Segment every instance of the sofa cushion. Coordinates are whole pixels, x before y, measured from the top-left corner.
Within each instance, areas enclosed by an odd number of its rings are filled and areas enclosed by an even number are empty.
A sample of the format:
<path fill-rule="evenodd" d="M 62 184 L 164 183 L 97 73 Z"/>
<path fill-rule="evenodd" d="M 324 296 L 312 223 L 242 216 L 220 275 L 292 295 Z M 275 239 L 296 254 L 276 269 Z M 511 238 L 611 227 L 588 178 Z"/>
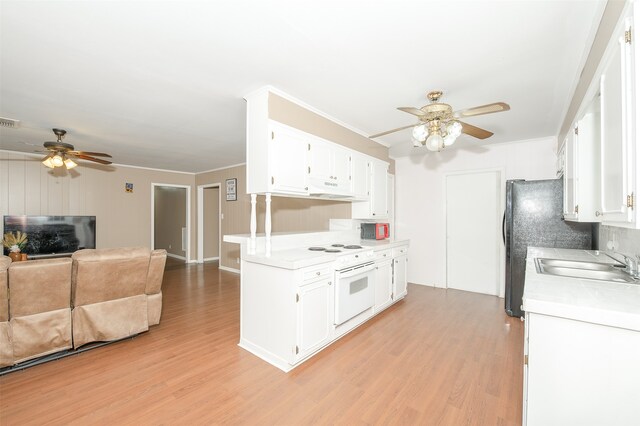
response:
<path fill-rule="evenodd" d="M 71 269 L 72 263 L 70 258 L 36 260 L 25 262 L 16 262 L 11 264 L 9 270 L 10 306 L 10 318 L 67 308 L 70 308 L 71 280 Z"/>
<path fill-rule="evenodd" d="M 0 368 L 12 365 L 14 364 L 13 351 L 13 347 L 11 329 L 9 322 L 0 322 Z"/>
<path fill-rule="evenodd" d="M 30 315 L 17 317 L 12 317 L 10 321 L 13 344 L 13 355 L 16 363 L 63 350 L 72 348 L 71 333 L 71 310 L 67 308 Z"/>
<path fill-rule="evenodd" d="M 9 317 L 8 292 L 8 268 L 12 261 L 9 257 L 0 255 L 0 322 L 8 321 Z"/>
<path fill-rule="evenodd" d="M 161 289 L 167 254 L 166 250 L 162 249 L 156 249 L 151 252 L 146 288 L 146 294 L 150 295 L 159 293 Z"/>
<path fill-rule="evenodd" d="M 86 249 L 75 252 L 72 256 L 73 262 L 72 285 L 72 303 L 74 307 L 145 294 L 150 255 L 150 251 L 145 248 L 119 248 L 117 249 Z"/>
<path fill-rule="evenodd" d="M 75 307 L 72 312 L 73 328 L 73 346 L 77 348 L 87 343 L 97 341 L 111 341 L 134 335 L 148 330 L 147 296 L 143 294 L 136 296 Z"/>

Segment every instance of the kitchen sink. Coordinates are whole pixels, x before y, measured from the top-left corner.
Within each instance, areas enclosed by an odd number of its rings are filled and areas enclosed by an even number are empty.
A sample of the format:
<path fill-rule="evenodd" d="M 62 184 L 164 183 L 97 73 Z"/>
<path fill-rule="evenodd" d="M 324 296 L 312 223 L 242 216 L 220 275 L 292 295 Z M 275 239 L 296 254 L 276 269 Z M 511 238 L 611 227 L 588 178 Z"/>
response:
<path fill-rule="evenodd" d="M 608 281 L 631 283 L 637 283 L 639 281 L 619 268 L 624 265 L 609 264 L 594 262 L 575 261 L 556 259 L 536 258 L 535 262 L 538 273 L 575 278 Z"/>
<path fill-rule="evenodd" d="M 558 267 L 565 268 L 580 269 L 602 271 L 606 271 L 611 270 L 612 264 L 602 263 L 596 262 L 578 261 L 555 259 L 543 258 L 539 258 L 535 260 L 541 265 L 547 267 Z M 620 267 L 625 267 L 621 264 L 616 264 Z"/>

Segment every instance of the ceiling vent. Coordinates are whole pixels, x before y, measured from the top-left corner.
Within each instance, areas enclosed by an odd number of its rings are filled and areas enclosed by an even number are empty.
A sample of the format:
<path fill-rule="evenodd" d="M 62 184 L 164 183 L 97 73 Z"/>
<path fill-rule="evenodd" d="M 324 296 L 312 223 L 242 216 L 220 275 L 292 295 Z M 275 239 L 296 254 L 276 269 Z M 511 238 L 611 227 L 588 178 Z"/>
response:
<path fill-rule="evenodd" d="M 0 127 L 16 129 L 20 127 L 20 121 L 18 120 L 7 118 L 0 117 Z"/>

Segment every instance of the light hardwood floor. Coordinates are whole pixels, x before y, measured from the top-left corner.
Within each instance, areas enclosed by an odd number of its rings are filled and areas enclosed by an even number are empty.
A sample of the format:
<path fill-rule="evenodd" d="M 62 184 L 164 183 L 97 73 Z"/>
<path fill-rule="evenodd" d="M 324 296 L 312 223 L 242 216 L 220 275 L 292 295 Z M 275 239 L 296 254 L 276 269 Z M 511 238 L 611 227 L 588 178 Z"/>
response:
<path fill-rule="evenodd" d="M 503 299 L 460 291 L 410 285 L 408 297 L 324 350 L 288 374 L 284 373 L 238 347 L 239 327 L 239 276 L 218 269 L 216 264 L 186 265 L 169 262 L 163 286 L 164 305 L 161 323 L 140 336 L 80 354 L 0 377 L 0 424 L 4 426 L 36 424 L 271 424 L 304 425 L 309 424 L 516 425 L 521 423 L 523 324 L 504 314 Z"/>

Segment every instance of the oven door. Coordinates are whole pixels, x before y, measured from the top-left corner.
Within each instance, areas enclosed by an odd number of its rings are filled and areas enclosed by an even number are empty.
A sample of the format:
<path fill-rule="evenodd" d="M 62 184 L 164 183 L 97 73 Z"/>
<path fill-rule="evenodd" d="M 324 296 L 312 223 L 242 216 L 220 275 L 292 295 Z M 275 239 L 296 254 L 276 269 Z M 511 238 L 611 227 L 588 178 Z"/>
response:
<path fill-rule="evenodd" d="M 338 271 L 336 271 L 335 316 L 335 324 L 339 325 L 361 313 L 374 305 L 375 299 L 374 289 L 375 269 L 373 261 L 364 264 Z"/>

